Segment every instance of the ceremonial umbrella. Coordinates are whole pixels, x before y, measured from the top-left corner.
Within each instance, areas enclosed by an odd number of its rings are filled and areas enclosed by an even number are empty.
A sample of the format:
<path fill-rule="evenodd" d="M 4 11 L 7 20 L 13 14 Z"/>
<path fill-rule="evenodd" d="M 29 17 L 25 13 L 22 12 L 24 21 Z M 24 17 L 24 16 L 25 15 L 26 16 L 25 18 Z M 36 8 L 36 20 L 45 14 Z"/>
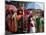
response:
<path fill-rule="evenodd" d="M 9 11 L 7 12 L 16 12 L 17 10 L 17 8 L 13 5 L 7 5 L 6 4 L 5 9 Z"/>

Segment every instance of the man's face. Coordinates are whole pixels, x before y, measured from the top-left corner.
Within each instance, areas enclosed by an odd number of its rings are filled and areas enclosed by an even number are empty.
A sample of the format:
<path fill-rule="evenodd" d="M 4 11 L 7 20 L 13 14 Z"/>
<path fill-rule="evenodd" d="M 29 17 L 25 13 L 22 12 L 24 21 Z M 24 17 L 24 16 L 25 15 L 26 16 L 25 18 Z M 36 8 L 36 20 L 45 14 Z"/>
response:
<path fill-rule="evenodd" d="M 22 13 L 22 11 L 20 11 L 18 12 Z"/>
<path fill-rule="evenodd" d="M 23 12 L 21 11 L 19 11 L 20 15 L 23 15 Z"/>

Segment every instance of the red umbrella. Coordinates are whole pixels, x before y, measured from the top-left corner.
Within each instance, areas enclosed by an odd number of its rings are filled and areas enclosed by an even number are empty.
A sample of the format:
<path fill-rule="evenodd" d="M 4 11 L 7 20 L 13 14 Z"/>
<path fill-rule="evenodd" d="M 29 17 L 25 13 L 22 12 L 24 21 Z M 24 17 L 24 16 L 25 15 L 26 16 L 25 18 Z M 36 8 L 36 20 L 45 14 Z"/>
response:
<path fill-rule="evenodd" d="M 17 8 L 13 5 L 8 5 L 4 6 L 7 8 L 4 8 L 10 12 L 11 11 L 12 11 L 16 12 L 17 10 Z"/>

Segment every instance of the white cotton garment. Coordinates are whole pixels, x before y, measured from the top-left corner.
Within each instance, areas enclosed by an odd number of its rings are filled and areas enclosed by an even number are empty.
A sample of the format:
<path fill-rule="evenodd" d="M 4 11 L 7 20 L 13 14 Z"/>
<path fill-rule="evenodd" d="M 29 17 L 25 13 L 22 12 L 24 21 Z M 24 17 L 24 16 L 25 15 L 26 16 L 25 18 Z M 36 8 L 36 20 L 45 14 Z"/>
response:
<path fill-rule="evenodd" d="M 30 29 L 30 33 L 35 33 L 35 27 L 31 27 Z"/>
<path fill-rule="evenodd" d="M 35 22 L 33 21 L 30 22 L 33 24 L 33 28 L 31 25 L 30 29 L 30 33 L 35 33 L 36 29 L 35 28 Z"/>

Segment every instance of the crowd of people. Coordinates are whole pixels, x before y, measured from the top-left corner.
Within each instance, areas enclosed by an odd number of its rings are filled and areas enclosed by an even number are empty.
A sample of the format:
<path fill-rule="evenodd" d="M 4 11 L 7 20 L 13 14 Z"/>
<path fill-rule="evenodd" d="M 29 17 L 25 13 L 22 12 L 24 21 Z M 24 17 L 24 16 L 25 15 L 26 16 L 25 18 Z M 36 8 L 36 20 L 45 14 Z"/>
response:
<path fill-rule="evenodd" d="M 29 11 L 25 11 L 26 9 L 24 11 L 23 6 L 21 10 L 20 8 L 20 10 L 16 8 L 17 7 L 11 4 L 10 5 L 6 4 L 5 8 L 6 14 L 5 13 L 6 20 L 5 18 L 6 26 L 6 31 L 10 32 L 21 33 L 32 33 L 39 32 L 43 32 L 43 29 L 42 31 L 44 24 L 44 19 L 43 15 L 44 17 L 43 13 L 36 12 L 36 14 L 35 15 L 31 14 L 33 13 L 32 9 L 27 10 Z M 43 10 L 43 12 L 44 12 L 44 11 Z"/>

